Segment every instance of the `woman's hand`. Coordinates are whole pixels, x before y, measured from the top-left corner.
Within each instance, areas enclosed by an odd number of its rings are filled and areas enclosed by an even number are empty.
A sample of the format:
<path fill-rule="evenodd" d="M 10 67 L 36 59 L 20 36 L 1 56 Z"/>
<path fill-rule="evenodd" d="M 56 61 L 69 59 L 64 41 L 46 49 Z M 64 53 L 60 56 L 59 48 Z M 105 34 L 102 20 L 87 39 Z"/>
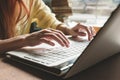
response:
<path fill-rule="evenodd" d="M 61 25 L 57 27 L 59 28 L 56 28 L 64 32 L 65 34 L 72 35 L 73 38 L 77 38 L 79 36 L 83 36 L 81 37 L 86 36 L 88 36 L 88 39 L 89 41 L 93 39 L 93 38 L 96 34 L 96 32 L 93 27 L 89 27 L 82 25 L 79 23 L 77 25 L 72 28 L 69 28 L 65 25 Z"/>
<path fill-rule="evenodd" d="M 54 40 L 60 44 L 60 45 L 64 47 L 64 46 L 69 47 L 69 41 L 68 40 L 62 32 L 58 30 L 50 29 L 43 29 L 43 30 L 32 33 L 27 35 L 25 40 L 27 45 L 29 46 L 33 46 L 44 43 L 48 44 L 52 46 L 56 45 L 55 44 L 55 43 L 51 41 Z"/>
<path fill-rule="evenodd" d="M 70 30 L 68 29 L 70 31 L 68 31 L 73 37 L 82 36 L 88 36 L 88 39 L 89 41 L 93 39 L 93 38 L 96 34 L 96 32 L 93 27 L 89 27 L 79 24 L 78 24 L 71 29 Z"/>

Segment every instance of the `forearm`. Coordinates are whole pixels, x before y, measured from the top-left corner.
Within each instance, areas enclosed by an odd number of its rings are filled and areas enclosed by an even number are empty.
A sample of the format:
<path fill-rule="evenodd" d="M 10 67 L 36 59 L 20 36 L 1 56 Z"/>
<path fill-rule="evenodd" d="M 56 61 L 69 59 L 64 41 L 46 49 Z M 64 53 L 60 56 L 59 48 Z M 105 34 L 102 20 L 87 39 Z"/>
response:
<path fill-rule="evenodd" d="M 0 53 L 3 53 L 4 52 L 13 50 L 26 46 L 25 40 L 25 36 L 16 36 L 18 37 L 9 38 L 11 39 L 0 40 Z"/>
<path fill-rule="evenodd" d="M 68 26 L 64 24 L 59 24 L 56 28 L 56 29 L 61 31 L 66 35 L 70 35 L 70 32 L 67 31 L 70 31 L 70 27 L 69 29 Z"/>

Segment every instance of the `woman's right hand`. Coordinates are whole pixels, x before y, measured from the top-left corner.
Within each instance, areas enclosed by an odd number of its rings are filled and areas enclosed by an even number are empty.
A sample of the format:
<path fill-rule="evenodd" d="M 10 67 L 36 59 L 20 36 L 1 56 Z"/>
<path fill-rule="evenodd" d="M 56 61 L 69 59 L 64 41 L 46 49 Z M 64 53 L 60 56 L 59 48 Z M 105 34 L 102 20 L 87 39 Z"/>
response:
<path fill-rule="evenodd" d="M 48 44 L 52 46 L 56 45 L 55 44 L 55 43 L 51 41 L 54 40 L 60 44 L 60 45 L 64 47 L 64 46 L 69 47 L 69 41 L 68 40 L 62 32 L 58 30 L 52 29 L 43 29 L 43 30 L 31 33 L 31 34 L 26 35 L 25 41 L 27 46 L 33 46 L 44 43 Z"/>

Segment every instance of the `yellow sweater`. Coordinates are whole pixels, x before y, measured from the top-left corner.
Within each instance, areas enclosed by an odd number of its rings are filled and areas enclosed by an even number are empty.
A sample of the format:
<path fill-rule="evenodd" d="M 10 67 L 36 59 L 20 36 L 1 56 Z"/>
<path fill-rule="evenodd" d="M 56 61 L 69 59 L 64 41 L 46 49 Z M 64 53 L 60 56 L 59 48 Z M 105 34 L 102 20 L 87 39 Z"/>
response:
<path fill-rule="evenodd" d="M 62 22 L 58 21 L 55 17 L 55 13 L 54 15 L 49 8 L 48 9 L 48 5 L 47 7 L 42 0 L 27 0 L 23 0 L 25 4 L 26 6 L 27 4 L 28 11 L 30 9 L 30 5 L 31 1 L 33 1 L 33 3 L 31 7 L 30 17 L 29 18 L 27 22 L 28 23 L 21 24 L 25 19 L 25 18 L 20 21 L 19 22 L 16 26 L 17 33 L 15 34 L 18 35 L 25 34 L 29 33 L 30 29 L 30 26 L 32 22 L 37 22 L 38 26 L 43 29 L 46 28 L 52 28 L 56 29 L 56 26 L 60 24 Z"/>

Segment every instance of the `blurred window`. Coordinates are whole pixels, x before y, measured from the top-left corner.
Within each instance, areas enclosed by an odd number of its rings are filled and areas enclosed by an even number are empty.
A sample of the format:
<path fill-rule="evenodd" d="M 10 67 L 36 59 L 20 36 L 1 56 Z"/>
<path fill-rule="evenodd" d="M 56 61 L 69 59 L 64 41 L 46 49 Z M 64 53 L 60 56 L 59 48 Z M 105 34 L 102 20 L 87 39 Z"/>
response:
<path fill-rule="evenodd" d="M 69 24 L 73 22 L 77 22 L 77 23 L 79 22 L 86 25 L 91 26 L 95 26 L 102 27 L 109 17 L 114 9 L 115 9 L 120 2 L 120 0 L 68 0 L 69 2 L 69 4 L 72 10 L 73 15 L 71 16 L 68 17 L 70 18 L 65 19 L 65 23 L 69 25 Z"/>

